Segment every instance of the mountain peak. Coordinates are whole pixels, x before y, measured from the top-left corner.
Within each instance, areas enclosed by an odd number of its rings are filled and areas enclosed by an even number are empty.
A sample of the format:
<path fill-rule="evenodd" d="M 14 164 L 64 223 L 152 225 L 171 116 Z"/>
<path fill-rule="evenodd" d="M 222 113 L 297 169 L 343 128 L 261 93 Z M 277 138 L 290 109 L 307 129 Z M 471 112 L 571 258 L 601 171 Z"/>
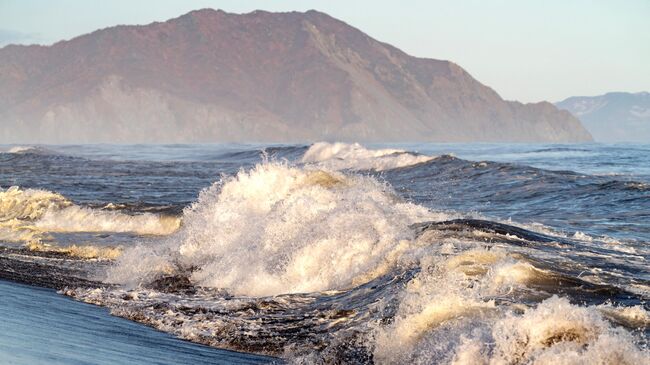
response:
<path fill-rule="evenodd" d="M 595 137 L 597 141 L 608 142 L 647 142 L 650 138 L 650 95 L 646 92 L 631 93 L 627 92 L 609 92 L 603 95 L 588 97 L 570 97 L 556 104 L 559 108 L 567 110 L 579 118 Z"/>
<path fill-rule="evenodd" d="M 176 19 L 185 17 L 189 17 L 202 18 L 219 16 L 223 15 L 227 15 L 228 13 L 220 9 L 206 8 L 201 8 L 203 9 L 199 9 L 191 11 L 185 14 L 173 19 Z"/>

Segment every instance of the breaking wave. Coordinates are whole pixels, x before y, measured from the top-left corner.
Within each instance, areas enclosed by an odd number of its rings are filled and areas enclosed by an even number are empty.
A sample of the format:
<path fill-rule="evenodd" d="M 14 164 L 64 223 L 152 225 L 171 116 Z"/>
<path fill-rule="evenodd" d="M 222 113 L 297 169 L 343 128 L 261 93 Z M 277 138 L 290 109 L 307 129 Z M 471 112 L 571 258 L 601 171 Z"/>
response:
<path fill-rule="evenodd" d="M 546 364 L 648 364 L 648 353 L 638 349 L 634 344 L 634 339 L 631 334 L 620 328 L 615 328 L 595 309 L 573 305 L 565 298 L 552 297 L 540 303 L 537 307 L 527 310 L 521 315 L 509 313 L 494 322 L 491 329 L 480 335 L 470 335 L 462 339 L 452 360 L 452 364 L 511 364 L 515 363 Z"/>
<path fill-rule="evenodd" d="M 35 189 L 23 189 L 14 186 L 4 190 L 0 190 L 0 240 L 6 241 L 38 243 L 47 238 L 47 234 L 53 232 L 65 233 L 78 232 L 130 232 L 146 235 L 166 235 L 175 231 L 180 226 L 180 220 L 175 217 L 161 216 L 147 213 L 138 215 L 129 215 L 116 211 L 99 210 L 76 205 L 62 195 L 50 191 Z"/>
<path fill-rule="evenodd" d="M 77 245 L 75 244 L 67 246 L 54 245 L 37 241 L 31 240 L 24 245 L 28 250 L 43 253 L 56 253 L 83 259 L 96 259 L 113 260 L 120 256 L 122 252 L 122 247 L 89 245 Z"/>
<path fill-rule="evenodd" d="M 42 155 L 55 154 L 57 153 L 45 147 L 39 146 L 13 146 L 8 148 L 4 151 L 0 151 L 5 153 L 12 154 L 29 154 Z"/>
<path fill-rule="evenodd" d="M 19 153 L 25 153 L 38 151 L 38 147 L 28 146 L 13 146 L 6 151 L 6 153 L 18 154 Z"/>
<path fill-rule="evenodd" d="M 264 163 L 225 179 L 202 192 L 197 202 L 184 211 L 184 225 L 167 243 L 153 247 L 143 246 L 127 251 L 117 267 L 109 275 L 111 280 L 124 283 L 137 278 L 149 280 L 154 276 L 163 273 L 192 271 L 191 280 L 197 285 L 227 289 L 237 294 L 257 296 L 342 289 L 368 281 L 390 270 L 413 238 L 408 226 L 413 223 L 440 217 L 419 206 L 401 201 L 389 187 L 371 178 L 315 169 L 303 169 L 278 163 Z"/>
<path fill-rule="evenodd" d="M 302 163 L 310 163 L 333 170 L 370 170 L 381 171 L 419 164 L 432 160 L 434 157 L 422 155 L 395 149 L 381 149 L 375 150 L 367 149 L 357 143 L 352 144 L 342 143 L 335 143 L 320 142 L 312 144 L 302 157 Z"/>

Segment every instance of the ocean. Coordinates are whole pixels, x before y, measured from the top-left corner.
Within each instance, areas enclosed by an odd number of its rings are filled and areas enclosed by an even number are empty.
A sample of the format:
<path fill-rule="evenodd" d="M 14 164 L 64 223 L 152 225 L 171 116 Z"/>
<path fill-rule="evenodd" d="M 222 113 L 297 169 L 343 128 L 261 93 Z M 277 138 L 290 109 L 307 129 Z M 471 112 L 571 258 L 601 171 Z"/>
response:
<path fill-rule="evenodd" d="M 650 144 L 353 144 L 321 142 L 301 145 L 214 144 L 198 145 L 0 145 L 0 299 L 5 317 L 0 326 L 0 357 L 11 363 L 255 363 L 259 362 L 393 364 L 432 363 L 457 364 L 650 364 L 648 341 L 650 330 Z M 50 341 L 54 333 L 62 333 L 60 342 Z"/>

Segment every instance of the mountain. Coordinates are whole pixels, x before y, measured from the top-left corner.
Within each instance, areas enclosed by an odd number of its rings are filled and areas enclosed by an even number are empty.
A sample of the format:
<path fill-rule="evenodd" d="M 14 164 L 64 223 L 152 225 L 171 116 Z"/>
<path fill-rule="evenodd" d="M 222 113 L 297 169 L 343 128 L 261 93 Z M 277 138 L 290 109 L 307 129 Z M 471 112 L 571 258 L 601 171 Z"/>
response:
<path fill-rule="evenodd" d="M 571 97 L 555 104 L 558 108 L 567 110 L 581 120 L 597 141 L 608 142 L 650 142 L 650 93 L 646 92 L 633 93 L 619 92 L 614 92 L 591 97 Z"/>
<path fill-rule="evenodd" d="M 394 47 L 376 40 L 343 22 L 317 11 L 282 13 L 258 11 L 239 15 L 204 8 L 170 20 L 142 26 L 115 26 L 48 46 L 6 46 L 0 50 L 0 142 L 131 142 L 298 141 L 326 140 L 361 141 L 590 141 L 591 136 L 574 117 L 546 102 L 531 104 L 505 101 L 494 91 L 478 82 L 453 62 L 412 57 Z"/>

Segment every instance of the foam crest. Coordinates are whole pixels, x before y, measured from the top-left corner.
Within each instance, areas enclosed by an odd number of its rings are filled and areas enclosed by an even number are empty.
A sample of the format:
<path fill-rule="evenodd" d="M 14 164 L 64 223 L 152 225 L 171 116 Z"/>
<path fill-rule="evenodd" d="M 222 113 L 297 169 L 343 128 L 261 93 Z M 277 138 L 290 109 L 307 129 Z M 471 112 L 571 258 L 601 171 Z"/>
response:
<path fill-rule="evenodd" d="M 512 258 L 503 250 L 487 250 L 480 248 L 463 249 L 456 251 L 447 247 L 438 247 L 428 246 L 424 255 L 419 255 L 421 271 L 404 289 L 400 295 L 399 306 L 392 325 L 375 327 L 375 343 L 374 358 L 382 363 L 431 362 L 441 362 L 439 354 L 427 352 L 432 342 L 443 343 L 453 346 L 454 339 L 450 334 L 462 332 L 449 324 L 474 318 L 485 318 L 495 314 L 498 309 L 492 297 L 507 293 L 513 285 L 525 285 L 525 280 L 515 267 L 527 265 Z M 434 237 L 423 238 L 428 241 L 440 241 Z M 513 271 L 519 275 L 512 275 Z"/>
<path fill-rule="evenodd" d="M 496 321 L 491 330 L 491 336 L 494 343 L 493 348 L 488 348 L 483 339 L 476 338 L 464 341 L 458 348 L 454 364 L 500 364 L 515 363 L 538 364 L 649 364 L 648 354 L 636 347 L 633 337 L 623 329 L 612 327 L 595 308 L 572 305 L 564 298 L 553 297 L 542 302 L 535 308 L 529 309 L 522 315 L 511 313 Z"/>
<path fill-rule="evenodd" d="M 400 351 L 411 351 L 411 349 L 426 333 L 430 328 L 439 326 L 445 322 L 464 316 L 472 316 L 494 308 L 494 302 L 482 302 L 452 295 L 440 298 L 424 305 L 420 311 L 409 316 L 399 318 L 394 327 L 387 334 L 390 336 L 381 338 L 382 342 L 386 343 L 390 341 L 398 345 Z M 386 358 L 385 354 L 379 353 L 381 358 Z"/>
<path fill-rule="evenodd" d="M 38 151 L 38 148 L 33 146 L 13 146 L 7 150 L 7 153 L 12 153 L 16 154 L 21 153 L 26 153 L 31 152 Z"/>
<path fill-rule="evenodd" d="M 192 268 L 191 281 L 197 285 L 227 289 L 233 293 L 257 296 L 348 288 L 365 282 L 386 272 L 396 265 L 402 254 L 408 250 L 414 233 L 408 226 L 412 223 L 441 217 L 419 206 L 399 200 L 389 187 L 370 177 L 352 176 L 337 172 L 293 167 L 278 163 L 263 163 L 219 182 L 200 193 L 199 200 L 184 212 L 184 223 L 180 231 L 165 245 L 154 247 L 140 247 L 126 252 L 119 265 L 108 274 L 111 281 L 132 283 L 132 277 L 147 281 L 177 265 L 180 271 Z"/>
<path fill-rule="evenodd" d="M 169 216 L 162 216 L 146 213 L 138 215 L 129 215 L 114 211 L 105 211 L 87 208 L 74 205 L 59 211 L 47 211 L 35 224 L 36 227 L 42 230 L 50 232 L 110 232 L 125 233 L 129 232 L 146 235 L 167 235 L 172 233 L 179 228 L 180 222 L 178 218 Z"/>
<path fill-rule="evenodd" d="M 0 151 L 0 153 L 19 154 L 27 154 L 48 155 L 55 155 L 59 153 L 41 146 L 13 146 Z"/>
<path fill-rule="evenodd" d="M 357 143 L 351 144 L 337 142 L 337 143 L 318 142 L 313 144 L 305 153 L 302 159 L 302 163 L 310 163 L 333 170 L 370 170 L 381 171 L 404 167 L 426 162 L 432 160 L 434 157 L 416 154 L 396 149 L 379 149 L 375 150 L 367 149 Z"/>
<path fill-rule="evenodd" d="M 640 305 L 627 307 L 618 306 L 614 306 L 610 304 L 605 304 L 597 307 L 602 314 L 609 319 L 615 322 L 623 324 L 629 327 L 636 327 L 641 328 L 646 327 L 650 327 L 650 312 L 645 309 Z"/>
<path fill-rule="evenodd" d="M 14 186 L 4 191 L 0 190 L 0 221 L 8 221 L 13 219 L 24 220 L 36 220 L 40 218 L 48 211 L 57 211 L 73 205 L 68 199 L 59 194 L 43 190 L 35 189 L 28 189 L 24 190 Z"/>
<path fill-rule="evenodd" d="M 39 242 L 47 237 L 46 232 L 70 233 L 75 232 L 130 232 L 139 234 L 162 235 L 170 234 L 176 230 L 180 223 L 179 218 L 160 216 L 152 214 L 129 215 L 116 211 L 108 211 L 93 209 L 76 205 L 62 195 L 50 191 L 35 189 L 21 189 L 17 187 L 12 187 L 6 190 L 0 190 L 0 239 L 7 241 L 22 242 Z"/>
<path fill-rule="evenodd" d="M 639 347 L 636 339 L 625 329 L 613 326 L 612 322 L 635 328 L 647 327 L 648 313 L 641 307 L 615 307 L 608 305 L 586 307 L 574 305 L 564 298 L 552 297 L 531 308 L 521 303 L 496 303 L 496 298 L 508 297 L 516 289 L 521 289 L 520 293 L 527 293 L 529 283 L 543 280 L 548 273 L 535 267 L 520 257 L 502 249 L 462 248 L 455 250 L 445 247 L 428 246 L 426 251 L 428 255 L 420 256 L 420 273 L 412 279 L 400 294 L 399 306 L 392 323 L 386 326 L 376 326 L 374 332 L 374 360 L 381 363 L 508 364 L 512 363 L 541 364 L 567 363 L 572 364 L 598 363 L 596 359 L 603 358 L 602 364 L 635 364 L 647 358 L 647 353 Z"/>

